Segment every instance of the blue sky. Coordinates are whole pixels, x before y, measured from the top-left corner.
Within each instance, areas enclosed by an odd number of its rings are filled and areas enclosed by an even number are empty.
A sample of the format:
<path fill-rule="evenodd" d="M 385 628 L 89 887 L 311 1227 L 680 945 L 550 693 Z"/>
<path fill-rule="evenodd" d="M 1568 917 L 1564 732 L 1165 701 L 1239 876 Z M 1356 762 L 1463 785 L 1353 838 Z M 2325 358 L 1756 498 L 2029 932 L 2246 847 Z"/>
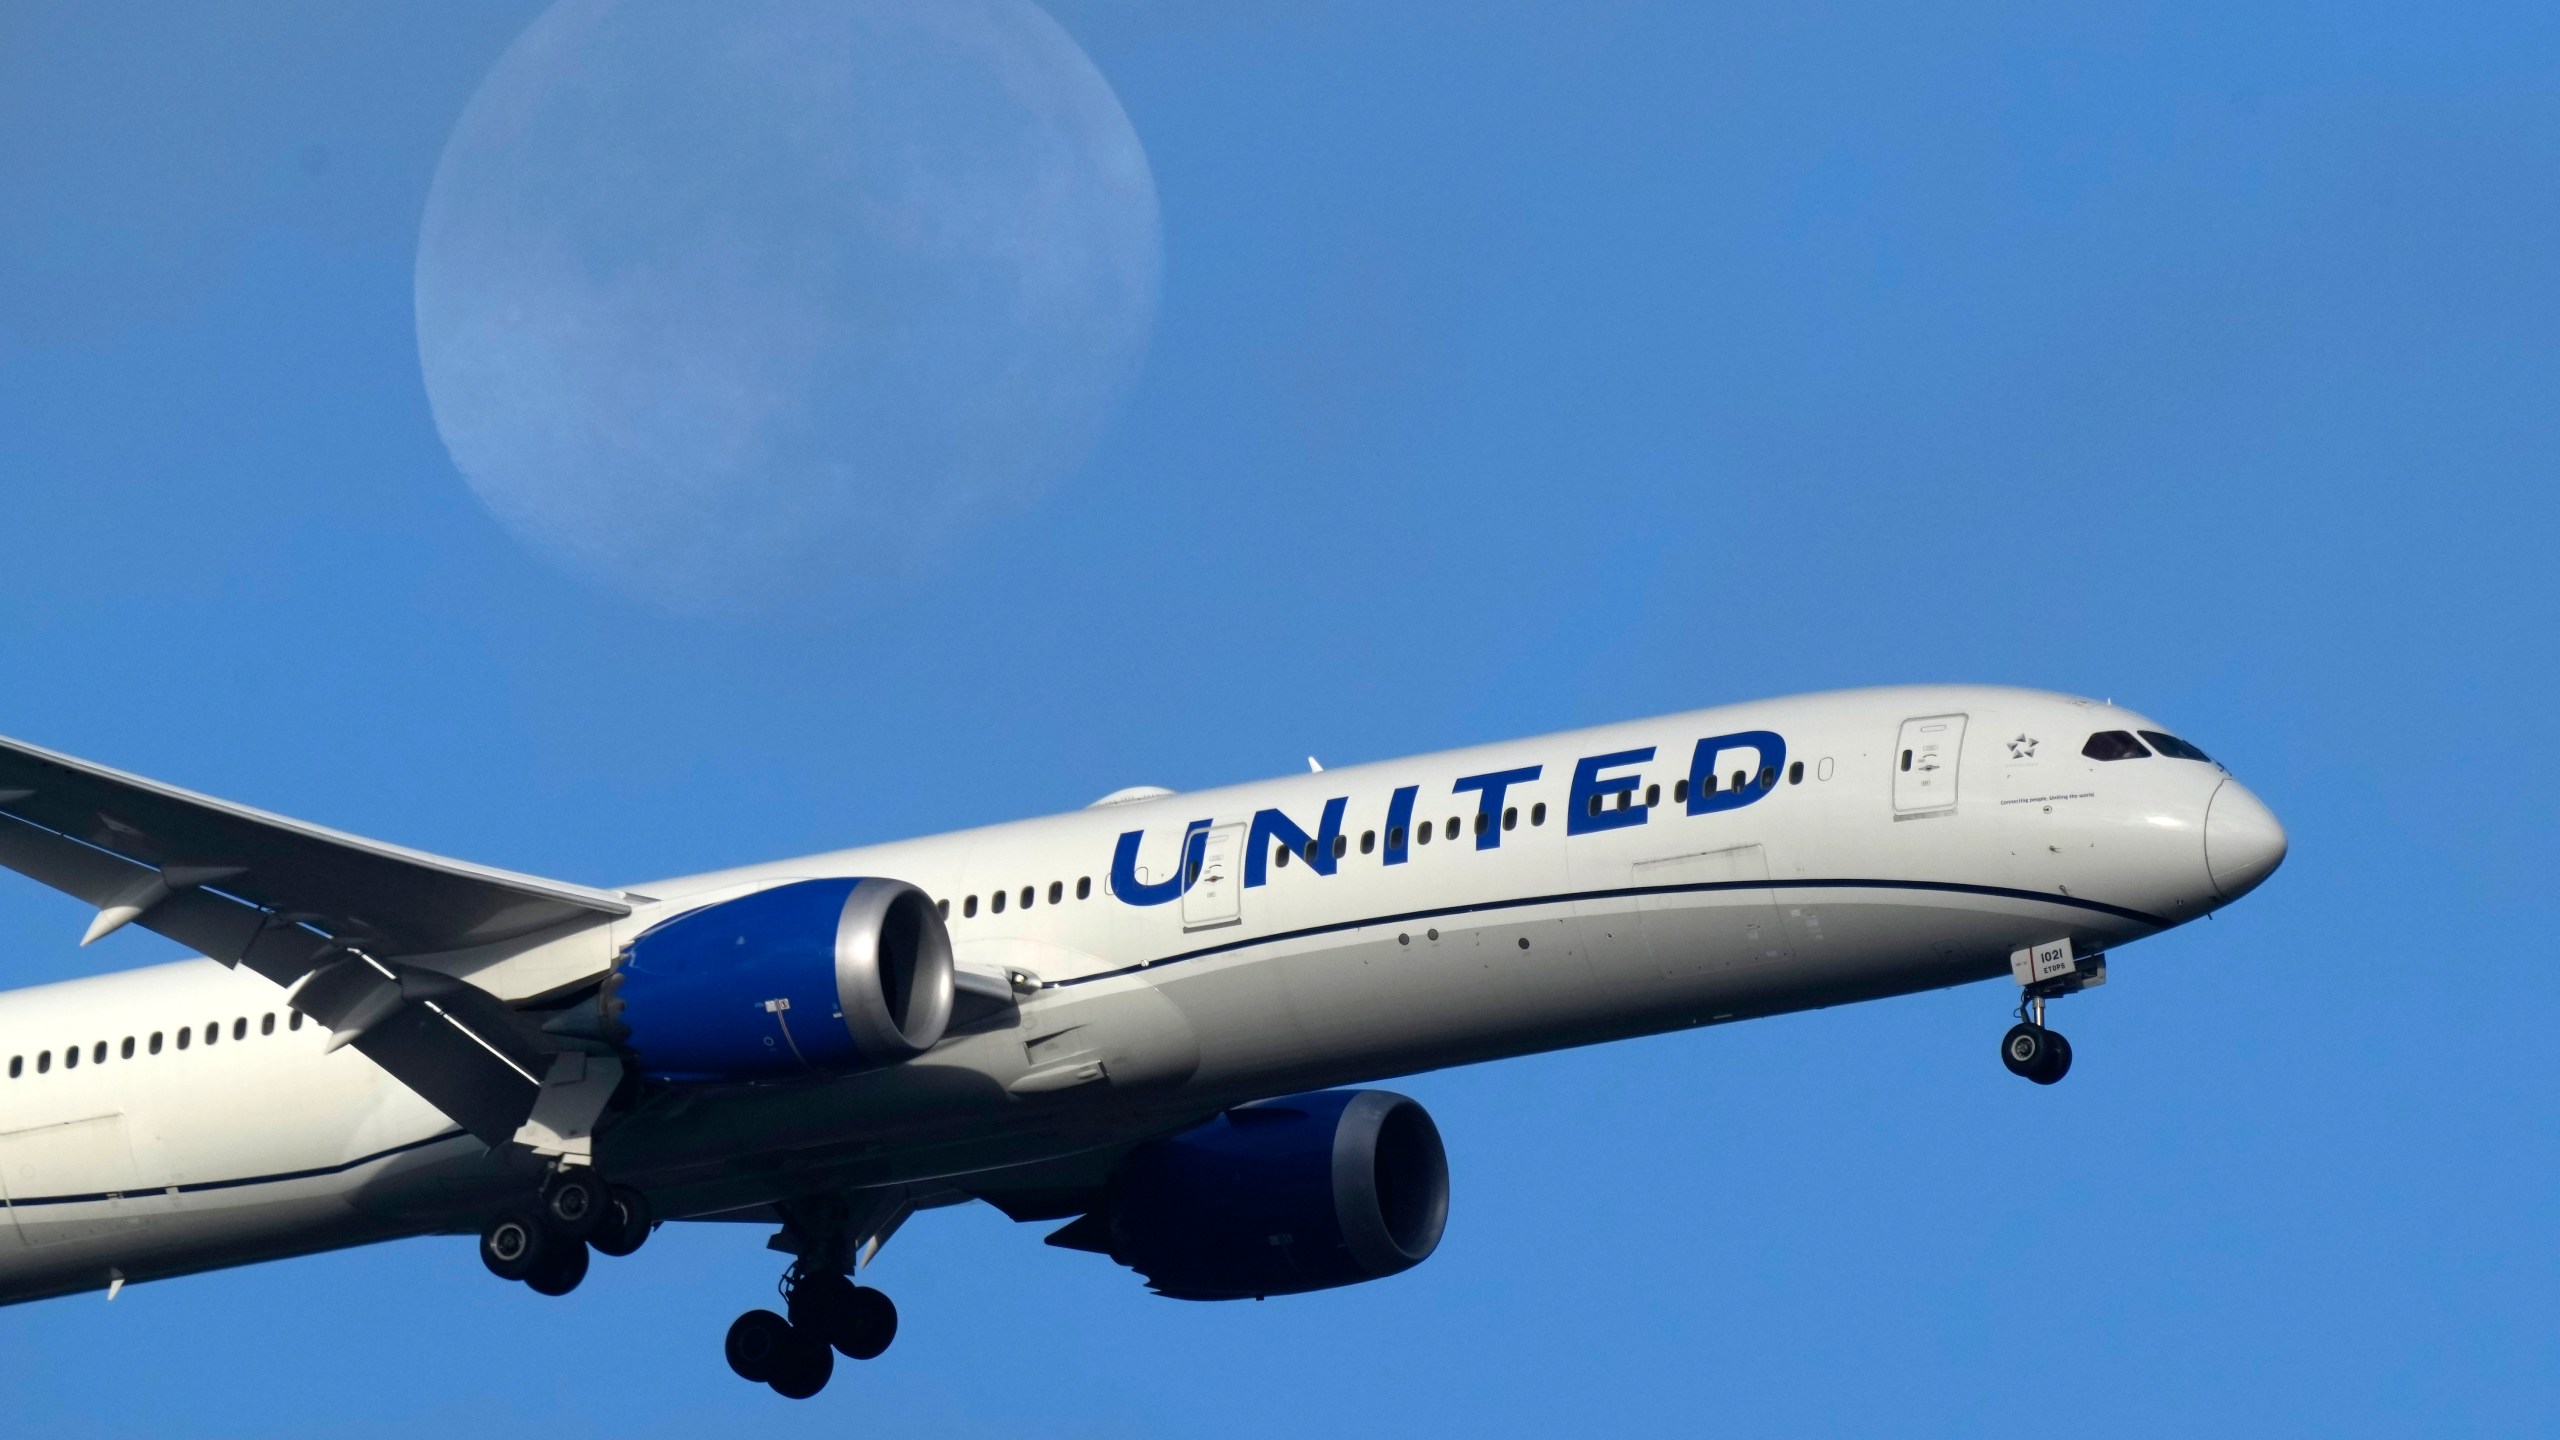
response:
<path fill-rule="evenodd" d="M 2560 13 L 2545 7 L 1290 6 L 1059 5 L 1148 147 L 1164 223 L 1162 304 L 1145 370 L 1082 471 L 856 615 L 806 622 L 677 619 L 589 587 L 514 543 L 452 470 L 422 396 L 408 288 L 428 178 L 461 104 L 537 5 L 133 9 L 21 1 L 0 15 L 1 732 L 361 833 L 602 884 L 1073 807 L 1123 784 L 1203 785 L 1795 690 L 1928 679 L 2029 683 L 2136 704 L 2223 757 L 2289 824 L 2293 858 L 2234 911 L 2119 954 L 2108 987 L 2061 1008 L 2079 1064 L 2049 1092 L 1997 1068 L 2007 995 L 1990 986 L 1409 1079 L 1448 1137 L 1458 1193 L 1447 1241 L 1429 1265 L 1382 1284 L 1258 1305 L 1184 1306 L 980 1208 L 920 1217 L 874 1271 L 906 1318 L 899 1346 L 799 1412 L 720 1368 L 719 1332 L 773 1280 L 759 1230 L 674 1228 L 559 1303 L 488 1279 L 463 1239 L 429 1240 L 0 1311 L 0 1411 L 29 1433 L 693 1435 L 728 1419 L 1041 1435 L 1979 1432 L 2020 1421 L 2082 1433 L 2518 1434 L 2560 1404 L 2554 1095 L 2540 1040 L 2554 1001 L 2554 382 L 2560 367 Z M 79 952 L 80 910 L 30 883 L 0 883 L 0 955 L 28 983 L 162 958 L 134 931 Z"/>

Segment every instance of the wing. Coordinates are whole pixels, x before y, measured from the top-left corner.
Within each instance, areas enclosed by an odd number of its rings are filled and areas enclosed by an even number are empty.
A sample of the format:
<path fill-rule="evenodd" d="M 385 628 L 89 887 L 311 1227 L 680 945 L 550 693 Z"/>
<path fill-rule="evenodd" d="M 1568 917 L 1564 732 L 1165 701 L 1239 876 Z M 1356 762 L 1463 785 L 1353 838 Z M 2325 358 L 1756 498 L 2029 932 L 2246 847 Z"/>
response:
<path fill-rule="evenodd" d="M 555 1062 L 578 1046 L 540 1031 L 487 991 L 403 959 L 610 921 L 631 912 L 622 895 L 474 865 L 365 839 L 208 797 L 0 738 L 0 864 L 98 907 L 83 944 L 130 922 L 227 964 L 244 965 L 292 989 L 287 1003 L 331 1028 L 333 1045 L 350 1044 L 493 1146 L 517 1136 Z"/>

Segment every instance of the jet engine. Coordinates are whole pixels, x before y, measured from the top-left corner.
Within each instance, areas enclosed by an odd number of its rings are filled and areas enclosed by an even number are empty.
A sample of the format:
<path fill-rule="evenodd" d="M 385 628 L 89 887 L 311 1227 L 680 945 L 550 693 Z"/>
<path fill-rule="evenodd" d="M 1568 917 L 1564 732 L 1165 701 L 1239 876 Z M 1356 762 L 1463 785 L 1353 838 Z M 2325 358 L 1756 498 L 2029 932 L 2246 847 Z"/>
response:
<path fill-rule="evenodd" d="M 1159 1295 L 1198 1300 L 1253 1298 L 1326 1289 L 1380 1278 L 1409 1269 L 1433 1253 L 1445 1227 L 1450 1193 L 1446 1157 L 1438 1130 L 1421 1104 L 1386 1091 L 1326 1091 L 1267 1100 L 1231 1109 L 1195 1128 L 1133 1149 L 1114 1174 L 1103 1205 L 1048 1237 L 1051 1244 L 1103 1253 L 1140 1273 Z"/>
<path fill-rule="evenodd" d="M 848 877 L 791 882 L 698 909 L 652 927 L 629 944 L 604 985 L 599 1006 L 608 1034 L 637 1056 L 642 1073 L 665 1082 L 769 1079 L 886 1066 L 919 1055 L 941 1040 L 953 1010 L 954 978 L 950 940 L 935 906 L 920 889 L 897 880 Z"/>

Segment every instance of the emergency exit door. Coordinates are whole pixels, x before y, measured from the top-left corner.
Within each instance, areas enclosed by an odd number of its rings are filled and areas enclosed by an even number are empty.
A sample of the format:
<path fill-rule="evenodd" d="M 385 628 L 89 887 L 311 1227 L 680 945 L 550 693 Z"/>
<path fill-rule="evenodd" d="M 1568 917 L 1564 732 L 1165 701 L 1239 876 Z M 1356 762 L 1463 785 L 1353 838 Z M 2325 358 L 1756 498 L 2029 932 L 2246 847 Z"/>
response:
<path fill-rule="evenodd" d="M 1198 849 L 1183 861 L 1190 868 L 1181 897 L 1181 914 L 1186 931 L 1240 923 L 1242 877 L 1240 873 L 1245 827 L 1237 824 L 1215 826 L 1206 832 Z"/>
<path fill-rule="evenodd" d="M 1907 719 L 1901 727 L 1893 777 L 1893 801 L 1896 814 L 1950 809 L 1956 805 L 1958 766 L 1967 716 L 1955 714 Z"/>

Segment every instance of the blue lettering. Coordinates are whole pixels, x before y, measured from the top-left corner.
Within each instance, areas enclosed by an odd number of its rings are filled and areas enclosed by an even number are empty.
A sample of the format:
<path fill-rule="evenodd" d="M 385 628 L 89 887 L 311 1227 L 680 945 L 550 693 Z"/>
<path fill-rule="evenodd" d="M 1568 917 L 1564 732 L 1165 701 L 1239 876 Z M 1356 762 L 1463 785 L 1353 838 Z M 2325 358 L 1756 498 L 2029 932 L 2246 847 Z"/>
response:
<path fill-rule="evenodd" d="M 1339 835 L 1348 797 L 1337 797 L 1326 802 L 1318 834 L 1313 838 L 1276 808 L 1257 811 L 1248 836 L 1244 885 L 1249 888 L 1265 884 L 1270 840 L 1277 839 L 1299 853 L 1319 875 L 1335 874 L 1334 842 Z"/>
<path fill-rule="evenodd" d="M 1386 821 L 1387 828 L 1383 863 L 1389 865 L 1405 864 L 1409 857 L 1408 842 L 1411 816 L 1419 788 L 1416 784 L 1398 787 L 1393 793 Z"/>
<path fill-rule="evenodd" d="M 1687 813 L 1693 816 L 1739 808 L 1761 799 L 1769 789 L 1757 777 L 1767 775 L 1772 783 L 1786 764 L 1786 744 L 1776 732 L 1748 731 L 1700 739 L 1695 749 L 1690 770 Z M 1740 788 L 1716 789 L 1721 754 L 1736 750 L 1754 751 L 1755 763 L 1749 768 L 1752 778 Z"/>
<path fill-rule="evenodd" d="M 1567 835 L 1590 833 L 1646 823 L 1649 807 L 1631 805 L 1623 810 L 1609 807 L 1608 799 L 1636 790 L 1642 777 L 1632 774 L 1602 777 L 1601 770 L 1641 763 L 1654 757 L 1654 747 L 1642 748 L 1583 758 L 1577 762 L 1567 812 Z"/>
<path fill-rule="evenodd" d="M 1129 905 L 1150 906 L 1171 902 L 1187 891 L 1198 867 L 1210 821 L 1203 819 L 1190 822 L 1177 849 L 1177 863 L 1163 880 L 1143 884 L 1137 877 L 1137 858 L 1144 830 L 1124 832 L 1118 839 L 1109 879 L 1114 897 Z"/>
<path fill-rule="evenodd" d="M 1508 786 L 1534 781 L 1540 775 L 1542 766 L 1529 766 L 1461 778 L 1452 785 L 1454 793 L 1478 792 L 1480 796 L 1475 849 L 1482 850 L 1497 848 L 1501 842 L 1502 829 L 1500 815 Z"/>

